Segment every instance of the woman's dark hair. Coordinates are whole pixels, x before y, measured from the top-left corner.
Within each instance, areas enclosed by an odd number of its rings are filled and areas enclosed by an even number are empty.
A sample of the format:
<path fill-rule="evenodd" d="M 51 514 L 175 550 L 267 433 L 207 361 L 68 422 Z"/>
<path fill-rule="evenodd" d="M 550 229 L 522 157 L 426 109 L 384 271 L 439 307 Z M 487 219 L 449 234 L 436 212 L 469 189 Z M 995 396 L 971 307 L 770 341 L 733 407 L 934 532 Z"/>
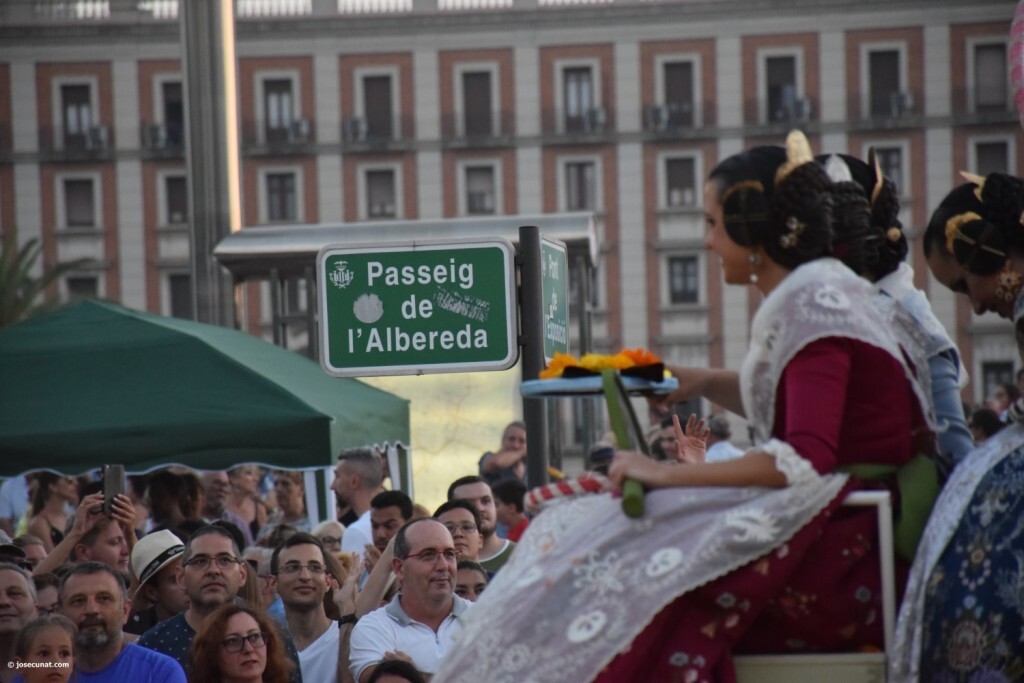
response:
<path fill-rule="evenodd" d="M 193 640 L 189 660 L 189 680 L 198 682 L 215 681 L 222 679 L 219 664 L 219 651 L 226 632 L 227 624 L 230 618 L 237 614 L 244 613 L 253 618 L 266 639 L 266 665 L 262 678 L 263 683 L 289 683 L 293 664 L 286 654 L 284 644 L 276 626 L 265 613 L 230 602 L 219 607 L 204 620 Z"/>
<path fill-rule="evenodd" d="M 724 226 L 730 238 L 740 246 L 761 246 L 768 257 L 789 270 L 830 253 L 832 244 L 832 183 L 822 167 L 815 163 L 806 163 L 796 167 L 776 186 L 775 174 L 786 161 L 786 151 L 780 147 L 762 145 L 723 160 L 710 174 L 710 179 L 717 184 L 722 205 Z"/>
<path fill-rule="evenodd" d="M 42 511 L 52 494 L 50 490 L 50 486 L 60 481 L 61 476 L 52 472 L 46 471 L 40 471 L 34 477 L 36 486 L 32 500 L 32 510 L 31 515 L 36 516 Z"/>
<path fill-rule="evenodd" d="M 999 173 L 993 173 L 985 178 L 980 201 L 976 195 L 977 185 L 971 182 L 957 187 L 946 196 L 932 216 L 925 234 L 924 250 L 927 256 L 937 246 L 954 257 L 957 263 L 974 275 L 992 275 L 1003 267 L 1012 248 L 1024 250 L 1024 229 L 1019 220 L 1024 207 L 1024 182 L 1015 177 Z"/>
<path fill-rule="evenodd" d="M 1002 430 L 1006 425 L 995 411 L 989 408 L 978 408 L 971 413 L 969 421 L 969 426 L 973 429 L 977 429 L 983 433 L 986 439 Z"/>
<path fill-rule="evenodd" d="M 406 661 L 394 659 L 381 661 L 376 667 L 368 679 L 368 683 L 374 683 L 380 680 L 385 675 L 398 676 L 403 678 L 410 683 L 426 683 L 426 679 L 422 673 L 412 664 Z"/>
<path fill-rule="evenodd" d="M 910 248 L 899 217 L 900 206 L 897 188 L 892 181 L 882 176 L 880 181 L 874 166 L 847 154 L 836 154 L 849 168 L 853 183 L 868 202 L 869 220 L 865 226 L 861 218 L 863 207 L 849 183 L 836 183 L 834 190 L 835 200 L 835 242 L 832 254 L 861 275 L 875 281 L 893 272 L 906 257 Z M 830 155 L 822 155 L 816 158 L 821 164 L 826 164 Z"/>

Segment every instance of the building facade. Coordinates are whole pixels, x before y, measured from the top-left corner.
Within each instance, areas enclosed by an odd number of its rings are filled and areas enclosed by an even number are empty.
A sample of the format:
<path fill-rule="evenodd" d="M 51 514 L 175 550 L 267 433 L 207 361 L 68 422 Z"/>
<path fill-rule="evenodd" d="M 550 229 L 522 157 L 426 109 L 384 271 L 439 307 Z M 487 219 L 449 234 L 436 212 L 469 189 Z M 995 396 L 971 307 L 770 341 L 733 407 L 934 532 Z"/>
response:
<path fill-rule="evenodd" d="M 1017 364 L 1009 323 L 975 316 L 967 303 L 930 280 L 919 241 L 933 206 L 959 181 L 959 170 L 1020 172 L 1024 147 L 1008 76 L 1009 31 L 1015 3 L 1007 0 L 917 0 L 887 1 L 687 0 L 237 0 L 237 70 L 243 221 L 246 226 L 591 211 L 597 216 L 601 261 L 589 284 L 595 351 L 641 346 L 682 365 L 738 367 L 746 351 L 749 321 L 759 302 L 756 290 L 723 286 L 718 261 L 704 249 L 703 179 L 718 160 L 755 144 L 780 144 L 791 127 L 803 128 L 816 151 L 863 155 L 873 146 L 901 194 L 918 282 L 959 344 L 972 380 L 964 399 L 979 402 L 994 383 L 1011 379 Z M 0 7 L 0 231 L 42 240 L 46 265 L 86 256 L 96 265 L 66 277 L 52 297 L 100 297 L 161 314 L 191 316 L 183 74 L 175 0 L 11 0 Z M 245 326 L 255 334 L 269 334 L 267 289 L 251 285 L 245 303 Z M 286 291 L 292 309 L 304 308 L 309 293 L 297 282 Z"/>

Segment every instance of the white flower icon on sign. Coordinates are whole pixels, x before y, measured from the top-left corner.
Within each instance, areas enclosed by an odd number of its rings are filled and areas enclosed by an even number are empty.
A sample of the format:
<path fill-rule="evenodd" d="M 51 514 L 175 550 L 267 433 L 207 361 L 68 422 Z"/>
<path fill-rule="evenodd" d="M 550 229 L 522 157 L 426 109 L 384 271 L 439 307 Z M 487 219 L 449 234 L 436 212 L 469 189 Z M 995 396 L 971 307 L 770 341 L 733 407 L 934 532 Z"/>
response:
<path fill-rule="evenodd" d="M 367 324 L 371 324 L 380 319 L 383 314 L 383 304 L 380 298 L 375 294 L 363 294 L 356 299 L 353 306 L 353 312 L 356 318 L 361 322 Z"/>

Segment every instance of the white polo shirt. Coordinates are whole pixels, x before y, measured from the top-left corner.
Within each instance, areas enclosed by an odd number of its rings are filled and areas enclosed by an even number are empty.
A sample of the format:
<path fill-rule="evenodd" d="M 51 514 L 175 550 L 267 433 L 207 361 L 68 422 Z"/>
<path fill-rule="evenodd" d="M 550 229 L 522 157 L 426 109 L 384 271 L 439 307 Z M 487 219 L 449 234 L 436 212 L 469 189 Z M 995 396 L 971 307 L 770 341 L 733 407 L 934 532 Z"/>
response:
<path fill-rule="evenodd" d="M 363 616 L 354 627 L 350 641 L 350 669 L 356 681 L 366 668 L 381 661 L 386 652 L 399 650 L 409 655 L 417 668 L 422 672 L 432 675 L 438 670 L 441 661 L 462 629 L 462 617 L 473 603 L 453 594 L 453 609 L 441 624 L 436 634 L 429 626 L 411 619 L 402 609 L 399 594 L 388 604 Z"/>

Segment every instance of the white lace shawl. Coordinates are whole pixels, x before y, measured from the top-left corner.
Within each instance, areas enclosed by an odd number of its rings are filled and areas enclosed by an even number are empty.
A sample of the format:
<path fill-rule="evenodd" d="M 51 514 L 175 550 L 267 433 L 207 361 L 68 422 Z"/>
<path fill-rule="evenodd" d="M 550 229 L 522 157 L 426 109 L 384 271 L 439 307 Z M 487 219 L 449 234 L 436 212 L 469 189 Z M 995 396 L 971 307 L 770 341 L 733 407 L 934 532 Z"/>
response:
<path fill-rule="evenodd" d="M 916 325 L 909 333 L 913 342 L 919 346 L 925 360 L 929 359 L 943 352 L 950 350 L 955 352 L 959 367 L 958 382 L 961 388 L 965 387 L 968 381 L 968 373 L 961 360 L 959 351 L 945 328 L 935 315 L 925 294 L 914 285 L 914 270 L 906 263 L 901 263 L 896 270 L 876 282 L 878 291 L 896 301 Z M 915 365 L 918 359 L 914 357 Z"/>
<path fill-rule="evenodd" d="M 784 368 L 798 352 L 814 341 L 831 337 L 849 338 L 869 344 L 885 351 L 900 363 L 905 376 L 912 385 L 924 415 L 930 415 L 930 400 L 904 359 L 898 343 L 874 301 L 875 291 L 872 285 L 852 272 L 837 259 L 823 258 L 803 264 L 788 275 L 762 302 L 752 322 L 751 347 L 740 372 L 740 383 L 744 408 L 759 440 L 767 440 L 774 423 L 776 389 Z"/>
<path fill-rule="evenodd" d="M 919 680 L 925 595 L 928 581 L 937 562 L 958 528 L 963 513 L 972 500 L 977 486 L 985 476 L 1007 456 L 1019 450 L 1024 442 L 1024 425 L 1012 424 L 988 439 L 956 465 L 938 497 L 918 546 L 897 620 L 893 648 L 889 661 L 889 683 L 915 683 Z"/>
<path fill-rule="evenodd" d="M 942 553 L 958 528 L 963 512 L 971 501 L 978 485 L 991 469 L 1024 445 L 1024 426 L 1018 423 L 1010 425 L 988 439 L 957 464 L 936 501 L 918 547 L 910 573 L 905 594 L 898 617 L 893 651 L 889 667 L 889 683 L 915 683 L 919 680 L 925 594 L 927 583 Z M 1021 326 L 1024 322 L 1024 289 L 1015 300 L 1013 311 L 1014 324 L 1017 331 L 1018 350 L 1024 359 L 1024 338 L 1021 334 Z"/>

